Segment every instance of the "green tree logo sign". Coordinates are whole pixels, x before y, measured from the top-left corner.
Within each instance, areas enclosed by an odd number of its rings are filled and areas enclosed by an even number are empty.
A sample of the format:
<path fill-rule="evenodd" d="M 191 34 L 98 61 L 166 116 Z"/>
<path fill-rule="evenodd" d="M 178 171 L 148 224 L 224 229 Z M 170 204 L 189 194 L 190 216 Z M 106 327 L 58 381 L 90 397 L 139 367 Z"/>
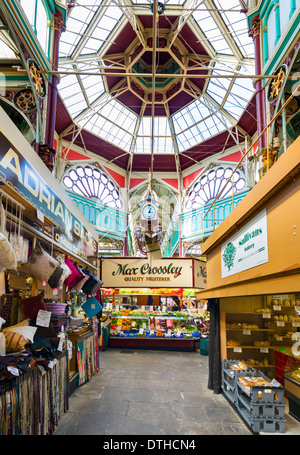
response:
<path fill-rule="evenodd" d="M 234 263 L 234 259 L 236 254 L 237 249 L 231 242 L 229 243 L 228 243 L 224 251 L 223 255 L 223 259 L 224 263 L 228 270 L 229 272 L 232 267 Z"/>

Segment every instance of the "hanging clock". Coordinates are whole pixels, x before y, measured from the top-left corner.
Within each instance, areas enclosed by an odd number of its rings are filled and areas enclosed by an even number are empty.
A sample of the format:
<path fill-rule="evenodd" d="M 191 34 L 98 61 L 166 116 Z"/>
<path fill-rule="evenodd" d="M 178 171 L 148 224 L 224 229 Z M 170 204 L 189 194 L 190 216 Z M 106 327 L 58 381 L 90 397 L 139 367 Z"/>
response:
<path fill-rule="evenodd" d="M 157 218 L 157 208 L 153 203 L 149 202 L 148 202 L 143 205 L 141 213 L 143 219 L 146 220 L 153 220 Z"/>
<path fill-rule="evenodd" d="M 29 113 L 35 110 L 36 110 L 36 104 L 35 100 L 34 95 L 31 89 L 23 89 L 16 93 L 14 97 L 14 102 L 15 106 L 19 108 L 22 112 Z"/>
<path fill-rule="evenodd" d="M 37 65 L 33 60 L 29 59 L 28 61 L 28 65 L 30 76 L 31 79 L 35 90 L 37 95 L 41 98 L 44 98 L 46 95 L 46 85 L 44 77 L 41 73 Z"/>
<path fill-rule="evenodd" d="M 276 71 L 274 74 L 274 78 L 272 79 L 271 79 L 268 92 L 268 100 L 271 104 L 272 103 L 276 101 L 285 82 L 287 72 L 286 65 L 281 65 Z"/>

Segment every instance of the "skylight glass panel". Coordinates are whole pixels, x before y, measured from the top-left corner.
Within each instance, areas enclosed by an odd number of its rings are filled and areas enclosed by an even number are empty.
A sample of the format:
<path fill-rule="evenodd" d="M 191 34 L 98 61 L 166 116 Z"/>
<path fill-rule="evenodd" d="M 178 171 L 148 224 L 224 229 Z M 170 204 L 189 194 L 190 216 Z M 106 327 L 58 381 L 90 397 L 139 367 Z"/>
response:
<path fill-rule="evenodd" d="M 82 72 L 87 71 L 89 74 L 86 75 L 81 74 L 78 78 L 81 82 L 84 90 L 85 91 L 85 95 L 91 105 L 101 94 L 103 94 L 105 90 L 103 79 L 101 75 L 96 73 L 99 73 L 99 69 L 89 64 L 81 64 L 77 66 L 77 70 Z M 95 72 L 95 75 L 91 74 L 93 72 Z"/>
<path fill-rule="evenodd" d="M 221 105 L 223 102 L 228 90 L 232 80 L 232 78 L 227 78 L 221 77 L 223 78 L 212 77 L 209 82 L 207 88 L 206 92 Z M 233 71 L 234 71 L 235 67 L 216 64 L 214 68 L 216 68 L 212 72 L 211 76 L 223 76 L 232 75 Z"/>
<path fill-rule="evenodd" d="M 253 95 L 254 91 L 253 82 L 251 78 L 237 78 L 233 84 L 231 88 L 230 93 L 224 105 L 224 109 L 228 111 L 234 118 L 238 119 L 242 115 Z M 238 70 L 239 74 L 250 75 L 254 72 L 254 68 L 251 66 L 243 66 Z"/>
<path fill-rule="evenodd" d="M 154 134 L 153 149 L 153 153 L 168 154 L 174 153 L 173 143 L 170 129 L 168 119 L 165 117 L 155 117 L 154 120 Z M 152 117 L 143 117 L 141 121 L 140 127 L 137 136 L 134 152 L 137 153 L 152 153 Z"/>
<path fill-rule="evenodd" d="M 240 12 L 241 10 L 241 3 L 237 0 L 214 0 L 215 5 L 220 12 L 221 17 L 224 22 L 229 30 L 233 39 L 238 47 L 242 53 L 244 57 L 250 58 L 254 58 L 254 47 L 252 38 L 248 34 L 248 28 L 247 19 L 245 13 Z"/>
<path fill-rule="evenodd" d="M 86 108 L 87 104 L 77 77 L 76 75 L 66 75 L 62 77 L 59 86 L 59 91 L 62 98 L 71 115 L 74 117 L 80 112 Z"/>
<path fill-rule="evenodd" d="M 169 5 L 182 5 L 184 4 L 186 0 L 166 0 L 162 3 Z M 153 3 L 148 0 L 132 0 L 132 3 L 135 4 L 146 5 L 148 6 L 152 4 Z"/>
<path fill-rule="evenodd" d="M 224 105 L 224 109 L 233 115 L 237 120 L 246 108 L 253 93 L 253 88 L 251 91 L 245 83 L 246 79 L 238 79 L 233 85 L 230 93 Z"/>
<path fill-rule="evenodd" d="M 202 3 L 200 7 L 202 11 L 197 11 L 193 12 L 192 16 L 193 16 L 197 24 L 207 38 L 212 47 L 214 48 L 217 53 L 226 54 L 232 55 L 233 54 L 227 42 L 224 38 L 217 24 L 204 4 Z M 204 8 L 207 11 L 203 11 Z"/>
<path fill-rule="evenodd" d="M 108 94 L 101 100 L 103 102 L 93 114 L 89 113 L 78 121 L 79 126 L 90 131 L 95 134 L 121 148 L 127 151 L 129 151 L 137 118 L 136 114 L 133 113 L 123 105 L 114 99 Z"/>
<path fill-rule="evenodd" d="M 230 125 L 224 121 L 219 113 L 209 106 L 206 100 L 202 98 L 201 101 L 196 100 L 188 106 L 172 116 L 172 119 L 174 127 L 179 151 L 186 150 L 193 146 L 198 144 L 223 131 Z"/>
<path fill-rule="evenodd" d="M 181 132 L 188 128 L 189 128 L 198 123 L 203 119 L 211 115 L 210 109 L 202 102 L 196 100 L 190 104 L 182 109 L 177 113 L 172 116 L 173 123 L 176 135 Z"/>
<path fill-rule="evenodd" d="M 116 25 L 119 21 L 122 16 L 122 12 L 119 8 L 115 7 L 109 7 L 105 10 L 105 14 L 101 18 L 96 28 L 93 30 L 92 35 L 87 41 L 80 54 L 84 54 L 95 53 L 99 51 L 99 50 L 106 41 Z"/>
<path fill-rule="evenodd" d="M 75 6 L 71 8 L 71 12 L 67 19 L 66 24 L 66 31 L 61 35 L 60 42 L 59 53 L 60 51 L 60 57 L 70 56 L 79 42 L 81 38 L 97 10 L 97 6 L 89 6 L 97 3 L 95 0 L 91 0 L 87 2 L 86 0 L 80 0 L 80 4 Z"/>

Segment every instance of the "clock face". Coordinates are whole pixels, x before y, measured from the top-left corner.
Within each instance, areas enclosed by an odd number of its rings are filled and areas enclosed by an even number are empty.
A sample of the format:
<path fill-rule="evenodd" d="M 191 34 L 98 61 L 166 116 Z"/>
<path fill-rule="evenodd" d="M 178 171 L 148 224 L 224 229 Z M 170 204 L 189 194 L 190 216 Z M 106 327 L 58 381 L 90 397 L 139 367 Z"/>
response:
<path fill-rule="evenodd" d="M 149 204 L 149 202 L 147 205 L 146 203 L 142 209 L 142 214 L 145 219 L 150 220 L 154 219 L 156 215 L 156 208 L 153 204 Z"/>

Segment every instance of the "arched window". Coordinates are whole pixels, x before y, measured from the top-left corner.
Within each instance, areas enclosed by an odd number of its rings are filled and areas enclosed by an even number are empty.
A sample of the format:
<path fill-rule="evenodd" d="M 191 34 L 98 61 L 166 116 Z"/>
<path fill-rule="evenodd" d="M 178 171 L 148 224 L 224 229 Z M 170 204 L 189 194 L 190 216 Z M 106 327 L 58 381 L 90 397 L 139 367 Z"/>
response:
<path fill-rule="evenodd" d="M 280 29 L 282 36 L 285 32 L 290 19 L 290 15 L 291 9 L 289 4 L 287 4 L 286 0 L 279 0 L 280 16 Z"/>
<path fill-rule="evenodd" d="M 275 8 L 273 7 L 270 12 L 267 22 L 267 26 L 268 46 L 268 54 L 269 58 L 270 58 L 272 54 L 275 47 L 276 41 L 276 23 Z"/>
<path fill-rule="evenodd" d="M 104 204 L 113 208 L 122 208 L 122 203 L 119 192 L 112 181 L 108 179 L 108 177 L 96 167 L 86 166 L 85 167 L 79 166 L 69 170 L 67 175 L 64 176 L 63 181 L 64 185 L 71 191 L 82 196 L 89 198 L 96 198 Z"/>
<path fill-rule="evenodd" d="M 225 167 L 222 166 L 213 168 L 205 173 L 194 185 L 188 195 L 186 200 L 185 207 L 187 210 L 200 208 L 208 203 L 213 201 L 222 189 L 219 199 L 223 199 L 231 195 L 233 190 L 234 193 L 242 190 L 246 184 L 246 180 L 242 171 L 235 171 L 233 178 L 233 185 L 232 183 L 232 179 L 226 184 L 227 180 L 232 174 L 233 169 L 230 167 Z"/>
<path fill-rule="evenodd" d="M 48 57 L 49 32 L 48 18 L 46 9 L 42 0 L 20 0 L 20 4 L 26 15 L 43 49 Z"/>

